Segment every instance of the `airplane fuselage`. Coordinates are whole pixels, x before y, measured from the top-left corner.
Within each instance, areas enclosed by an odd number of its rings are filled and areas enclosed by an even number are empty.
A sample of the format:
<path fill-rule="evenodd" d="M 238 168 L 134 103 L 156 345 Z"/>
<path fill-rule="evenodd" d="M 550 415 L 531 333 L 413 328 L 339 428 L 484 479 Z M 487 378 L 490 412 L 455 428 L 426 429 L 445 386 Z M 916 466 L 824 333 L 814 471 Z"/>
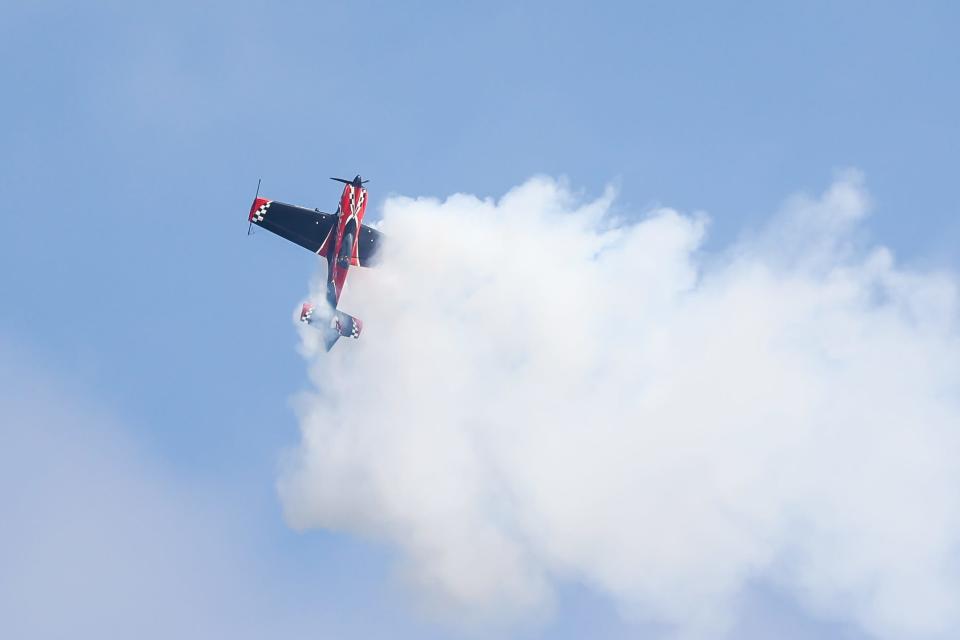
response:
<path fill-rule="evenodd" d="M 367 190 L 360 184 L 346 184 L 342 193 L 336 214 L 337 220 L 334 232 L 331 236 L 331 246 L 325 247 L 328 267 L 327 302 L 335 309 L 341 296 L 350 265 L 358 265 L 358 250 L 359 232 L 364 216 L 367 203 Z"/>

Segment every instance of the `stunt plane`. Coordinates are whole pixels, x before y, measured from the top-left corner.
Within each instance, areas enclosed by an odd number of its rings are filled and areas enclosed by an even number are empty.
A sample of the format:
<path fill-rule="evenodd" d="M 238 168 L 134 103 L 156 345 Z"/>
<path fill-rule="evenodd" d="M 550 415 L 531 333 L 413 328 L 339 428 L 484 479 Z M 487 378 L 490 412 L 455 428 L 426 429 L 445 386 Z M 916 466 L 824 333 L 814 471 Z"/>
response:
<path fill-rule="evenodd" d="M 324 329 L 324 343 L 328 352 L 341 336 L 358 338 L 362 329 L 362 321 L 337 309 L 350 266 L 370 266 L 381 244 L 382 234 L 362 222 L 367 203 L 367 190 L 363 185 L 367 182 L 358 175 L 353 180 L 330 178 L 345 185 L 335 214 L 324 213 L 317 209 L 308 209 L 259 197 L 259 187 L 248 217 L 250 225 L 257 225 L 293 242 L 326 259 L 328 267 L 326 305 L 318 305 L 309 302 L 303 303 L 299 321 Z"/>

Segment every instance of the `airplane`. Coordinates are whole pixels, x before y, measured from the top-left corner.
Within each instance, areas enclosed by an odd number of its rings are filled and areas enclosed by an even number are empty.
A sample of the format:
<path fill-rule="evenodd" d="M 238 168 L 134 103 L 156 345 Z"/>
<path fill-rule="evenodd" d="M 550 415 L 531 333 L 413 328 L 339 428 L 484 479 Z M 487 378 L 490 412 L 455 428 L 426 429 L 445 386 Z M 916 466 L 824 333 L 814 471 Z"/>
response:
<path fill-rule="evenodd" d="M 324 328 L 324 346 L 329 352 L 340 336 L 358 338 L 362 329 L 362 321 L 337 309 L 350 266 L 371 266 L 382 243 L 382 233 L 362 223 L 367 203 L 367 189 L 363 186 L 367 181 L 357 175 L 353 180 L 330 178 L 345 185 L 335 215 L 259 197 L 259 186 L 248 217 L 250 227 L 257 225 L 293 242 L 326 259 L 328 269 L 325 305 L 304 302 L 300 315 L 301 322 Z"/>

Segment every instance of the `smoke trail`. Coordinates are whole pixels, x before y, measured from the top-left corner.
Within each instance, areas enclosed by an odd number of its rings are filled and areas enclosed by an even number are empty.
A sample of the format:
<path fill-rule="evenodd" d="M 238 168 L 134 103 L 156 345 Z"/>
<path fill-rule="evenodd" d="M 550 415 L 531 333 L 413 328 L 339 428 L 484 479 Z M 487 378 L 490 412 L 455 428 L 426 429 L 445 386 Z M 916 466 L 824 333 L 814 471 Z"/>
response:
<path fill-rule="evenodd" d="M 367 321 L 362 339 L 324 355 L 309 331 L 302 337 L 316 391 L 299 399 L 303 440 L 279 485 L 291 526 L 333 528 L 378 539 L 402 551 L 403 571 L 436 610 L 461 619 L 506 619 L 549 610 L 555 584 L 579 580 L 612 597 L 626 612 L 663 621 L 685 634 L 717 636 L 729 624 L 736 597 L 750 581 L 774 582 L 815 613 L 843 616 L 882 638 L 944 637 L 960 631 L 960 515 L 958 449 L 960 364 L 956 282 L 952 275 L 905 270 L 884 247 L 866 247 L 857 234 L 870 205 L 859 174 L 848 172 L 819 197 L 794 196 L 765 228 L 715 255 L 700 251 L 708 220 L 663 208 L 631 220 L 611 215 L 612 193 L 585 204 L 562 183 L 534 178 L 495 202 L 458 194 L 446 200 L 391 198 L 384 205 L 383 229 L 391 241 L 382 269 L 353 273 L 342 307 Z"/>

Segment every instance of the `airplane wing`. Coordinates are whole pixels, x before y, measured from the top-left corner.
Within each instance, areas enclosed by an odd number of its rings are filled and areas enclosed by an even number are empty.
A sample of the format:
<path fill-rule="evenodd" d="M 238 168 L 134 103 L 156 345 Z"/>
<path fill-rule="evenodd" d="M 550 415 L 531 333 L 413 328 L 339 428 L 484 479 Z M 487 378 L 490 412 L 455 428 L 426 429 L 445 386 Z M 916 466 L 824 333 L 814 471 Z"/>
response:
<path fill-rule="evenodd" d="M 249 221 L 322 256 L 326 255 L 328 240 L 336 219 L 335 215 L 257 197 L 251 208 Z"/>
<path fill-rule="evenodd" d="M 366 225 L 361 225 L 361 228 L 358 241 L 358 253 L 359 265 L 368 267 L 374 264 L 383 236 L 380 232 Z"/>

